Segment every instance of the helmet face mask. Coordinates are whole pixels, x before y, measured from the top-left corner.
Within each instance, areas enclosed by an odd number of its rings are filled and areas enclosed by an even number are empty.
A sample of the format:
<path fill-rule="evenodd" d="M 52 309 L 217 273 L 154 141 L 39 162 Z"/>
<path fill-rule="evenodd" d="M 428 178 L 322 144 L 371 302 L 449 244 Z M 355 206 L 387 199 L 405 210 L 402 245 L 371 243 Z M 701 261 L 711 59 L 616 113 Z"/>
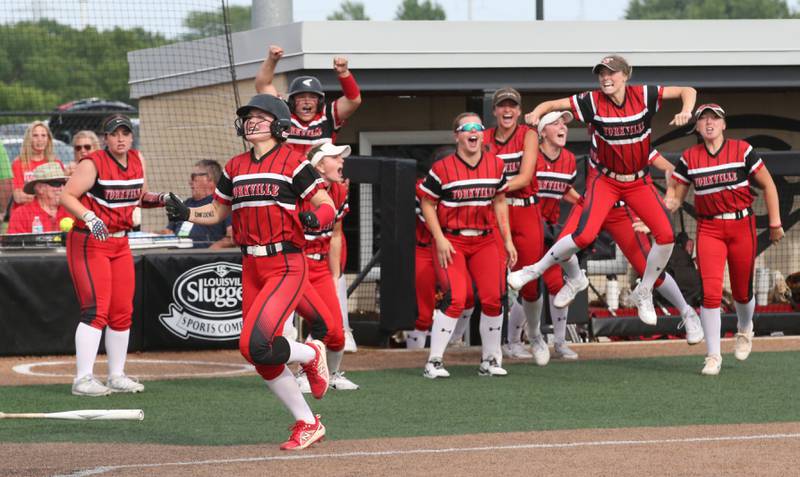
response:
<path fill-rule="evenodd" d="M 288 95 L 288 103 L 291 111 L 296 114 L 296 104 L 294 96 L 301 93 L 311 93 L 318 96 L 317 109 L 316 113 L 320 113 L 323 109 L 324 105 L 325 95 L 320 82 L 317 78 L 310 76 L 301 76 L 294 79 L 289 86 Z"/>
<path fill-rule="evenodd" d="M 245 136 L 244 123 L 249 113 L 253 108 L 264 112 L 272 116 L 273 120 L 270 126 L 270 134 L 276 141 L 281 142 L 285 141 L 288 137 L 291 126 L 291 114 L 288 107 L 284 101 L 277 97 L 269 94 L 257 94 L 251 98 L 247 105 L 240 107 L 237 111 L 237 118 L 234 124 L 238 136 Z"/>

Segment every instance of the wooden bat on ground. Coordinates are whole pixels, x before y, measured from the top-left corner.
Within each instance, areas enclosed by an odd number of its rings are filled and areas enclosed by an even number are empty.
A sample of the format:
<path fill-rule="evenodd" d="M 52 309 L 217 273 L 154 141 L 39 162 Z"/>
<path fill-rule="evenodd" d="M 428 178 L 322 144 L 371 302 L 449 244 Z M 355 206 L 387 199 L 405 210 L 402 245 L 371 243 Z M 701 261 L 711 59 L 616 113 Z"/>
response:
<path fill-rule="evenodd" d="M 0 419 L 18 418 L 31 419 L 54 419 L 77 420 L 144 420 L 144 412 L 140 409 L 113 409 L 111 410 L 79 410 L 48 413 L 6 413 L 0 412 Z"/>

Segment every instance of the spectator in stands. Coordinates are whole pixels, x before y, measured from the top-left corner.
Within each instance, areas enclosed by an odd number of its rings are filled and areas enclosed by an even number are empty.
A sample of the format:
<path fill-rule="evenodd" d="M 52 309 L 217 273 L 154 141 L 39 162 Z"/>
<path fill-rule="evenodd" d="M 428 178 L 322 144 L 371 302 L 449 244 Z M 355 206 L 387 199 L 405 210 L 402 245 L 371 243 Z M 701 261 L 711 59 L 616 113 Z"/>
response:
<path fill-rule="evenodd" d="M 211 225 L 194 224 L 188 221 L 171 221 L 162 233 L 191 238 L 195 248 L 208 248 L 215 249 L 231 247 L 235 245 L 232 239 L 231 218 L 227 217 L 224 221 Z M 189 184 L 191 189 L 191 197 L 183 201 L 187 207 L 200 207 L 212 203 L 214 190 L 218 181 L 222 174 L 222 168 L 216 160 L 204 159 L 195 163 Z"/>
<path fill-rule="evenodd" d="M 74 153 L 74 161 L 67 166 L 68 176 L 75 169 L 80 161 L 91 153 L 101 148 L 100 141 L 96 134 L 92 131 L 88 130 L 81 130 L 73 136 L 72 142 Z"/>
<path fill-rule="evenodd" d="M 16 209 L 9 222 L 8 233 L 12 234 L 29 233 L 33 231 L 33 223 L 37 216 L 42 225 L 42 232 L 56 232 L 60 230 L 60 221 L 70 216 L 64 207 L 59 204 L 62 191 L 67 179 L 67 177 L 59 164 L 53 162 L 41 165 L 34 170 L 32 179 L 23 186 L 24 193 L 31 195 L 35 199 Z"/>
<path fill-rule="evenodd" d="M 10 205 L 12 186 L 12 179 L 13 175 L 7 153 L 2 143 L 0 143 L 0 217 L 4 217 L 6 213 L 6 209 Z M 2 219 L 0 219 L 0 233 L 2 233 Z"/>
<path fill-rule="evenodd" d="M 13 178 L 13 196 L 14 204 L 12 212 L 17 206 L 31 202 L 35 196 L 27 193 L 22 189 L 26 183 L 33 179 L 33 171 L 39 166 L 49 162 L 57 162 L 63 170 L 63 164 L 55 157 L 52 132 L 43 121 L 34 121 L 27 129 L 24 135 L 22 147 L 19 155 L 12 164 Z"/>

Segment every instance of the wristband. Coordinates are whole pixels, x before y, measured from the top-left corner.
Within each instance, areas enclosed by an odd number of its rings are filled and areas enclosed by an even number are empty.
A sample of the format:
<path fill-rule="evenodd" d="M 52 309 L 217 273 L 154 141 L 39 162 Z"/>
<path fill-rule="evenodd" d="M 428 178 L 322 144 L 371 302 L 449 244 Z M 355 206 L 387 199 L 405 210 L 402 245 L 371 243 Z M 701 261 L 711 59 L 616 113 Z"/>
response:
<path fill-rule="evenodd" d="M 140 200 L 142 208 L 151 208 L 164 207 L 165 203 L 166 193 L 145 192 L 142 196 Z"/>
<path fill-rule="evenodd" d="M 351 73 L 344 77 L 339 76 L 338 78 L 344 94 L 347 99 L 354 100 L 360 96 L 360 90 L 358 85 L 354 78 L 354 77 Z"/>

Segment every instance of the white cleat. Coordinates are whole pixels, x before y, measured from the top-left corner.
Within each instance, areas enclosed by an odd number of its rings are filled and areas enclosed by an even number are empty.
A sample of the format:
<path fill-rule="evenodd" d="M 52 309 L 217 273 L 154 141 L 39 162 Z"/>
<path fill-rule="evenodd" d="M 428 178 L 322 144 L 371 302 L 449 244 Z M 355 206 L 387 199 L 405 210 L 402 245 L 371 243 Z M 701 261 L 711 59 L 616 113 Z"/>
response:
<path fill-rule="evenodd" d="M 682 323 L 686 332 L 686 338 L 689 345 L 694 345 L 699 343 L 704 339 L 704 334 L 699 316 L 693 308 L 689 307 L 681 313 Z"/>
<path fill-rule="evenodd" d="M 564 308 L 570 305 L 574 300 L 578 293 L 588 288 L 589 280 L 584 271 L 581 271 L 580 276 L 574 280 L 567 278 L 565 281 L 564 285 L 558 292 L 554 298 L 553 305 L 558 308 Z"/>
<path fill-rule="evenodd" d="M 572 360 L 576 360 L 580 357 L 577 353 L 569 348 L 566 343 L 556 343 L 554 346 L 553 358 L 559 359 Z"/>
<path fill-rule="evenodd" d="M 742 361 L 746 360 L 749 356 L 752 350 L 752 339 L 754 335 L 751 324 L 749 331 L 742 332 L 740 331 L 735 334 L 735 345 L 734 354 L 736 359 Z"/>
<path fill-rule="evenodd" d="M 717 375 L 720 373 L 721 367 L 722 359 L 720 355 L 710 355 L 705 358 L 703 370 L 702 368 L 701 374 L 709 376 Z"/>
<path fill-rule="evenodd" d="M 353 335 L 352 330 L 348 329 L 344 333 L 345 340 L 344 351 L 348 353 L 353 353 L 357 352 L 357 345 Z"/>
<path fill-rule="evenodd" d="M 338 391 L 347 390 L 358 390 L 359 386 L 351 381 L 351 380 L 344 376 L 344 372 L 338 371 L 331 375 L 330 383 L 329 384 L 330 388 Z"/>
<path fill-rule="evenodd" d="M 499 365 L 496 359 L 492 357 L 486 360 L 481 361 L 478 371 L 478 376 L 505 376 L 508 374 L 506 370 Z"/>
<path fill-rule="evenodd" d="M 311 392 L 310 384 L 306 375 L 301 369 L 295 376 L 296 381 L 298 386 L 303 394 L 310 394 Z"/>
<path fill-rule="evenodd" d="M 71 390 L 72 394 L 78 396 L 87 396 L 94 397 L 111 395 L 111 389 L 104 385 L 92 375 L 87 375 L 74 381 Z"/>
<path fill-rule="evenodd" d="M 652 290 L 640 284 L 630 293 L 630 299 L 637 308 L 640 320 L 646 324 L 651 325 L 657 325 L 657 316 L 654 308 Z"/>
<path fill-rule="evenodd" d="M 550 353 L 549 348 L 542 335 L 538 335 L 531 337 L 531 342 L 533 353 L 534 362 L 539 366 L 545 366 L 549 363 L 550 357 Z"/>
<path fill-rule="evenodd" d="M 450 377 L 450 373 L 444 368 L 442 360 L 433 358 L 427 362 L 424 369 L 423 376 L 430 379 L 442 378 L 446 378 Z"/>
<path fill-rule="evenodd" d="M 525 266 L 518 270 L 509 273 L 507 277 L 507 283 L 509 287 L 515 290 L 519 290 L 525 286 L 528 283 L 542 276 L 535 271 L 534 271 L 532 266 Z"/>
<path fill-rule="evenodd" d="M 510 343 L 503 345 L 502 350 L 505 357 L 511 358 L 528 359 L 533 358 L 533 355 L 528 349 L 522 342 L 517 342 L 515 343 Z"/>
<path fill-rule="evenodd" d="M 138 382 L 135 378 L 133 379 L 125 375 L 120 375 L 116 376 L 109 376 L 107 382 L 107 387 L 114 393 L 136 393 L 144 391 L 144 385 Z"/>

